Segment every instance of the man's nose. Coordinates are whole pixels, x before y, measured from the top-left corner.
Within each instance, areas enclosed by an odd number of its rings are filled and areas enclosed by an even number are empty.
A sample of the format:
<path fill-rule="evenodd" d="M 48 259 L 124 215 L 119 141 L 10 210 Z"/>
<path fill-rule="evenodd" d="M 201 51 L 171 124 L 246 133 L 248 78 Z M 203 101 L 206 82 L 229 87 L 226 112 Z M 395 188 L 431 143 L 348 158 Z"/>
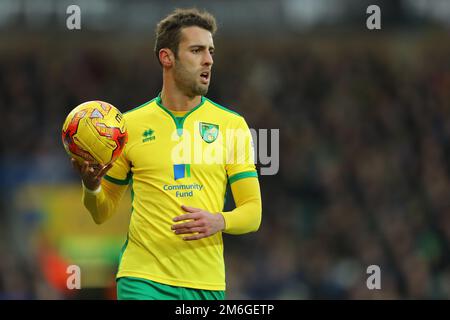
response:
<path fill-rule="evenodd" d="M 204 65 L 211 66 L 213 63 L 213 58 L 210 52 L 208 51 L 207 51 L 204 57 L 203 65 L 204 63 Z"/>

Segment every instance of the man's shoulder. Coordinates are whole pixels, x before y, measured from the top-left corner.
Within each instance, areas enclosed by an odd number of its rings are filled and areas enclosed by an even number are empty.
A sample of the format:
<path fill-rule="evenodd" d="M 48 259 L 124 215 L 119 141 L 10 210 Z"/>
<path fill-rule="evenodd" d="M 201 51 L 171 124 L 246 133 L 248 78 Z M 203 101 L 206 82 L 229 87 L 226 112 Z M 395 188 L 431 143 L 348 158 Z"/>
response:
<path fill-rule="evenodd" d="M 222 117 L 237 119 L 243 118 L 240 114 L 235 111 L 220 104 L 205 97 L 205 102 L 216 112 Z"/>
<path fill-rule="evenodd" d="M 143 114 L 141 113 L 145 113 L 149 111 L 153 103 L 155 102 L 156 98 L 153 98 L 153 99 L 146 102 L 142 104 L 123 113 L 125 118 L 129 119 L 132 118 L 139 117 Z"/>

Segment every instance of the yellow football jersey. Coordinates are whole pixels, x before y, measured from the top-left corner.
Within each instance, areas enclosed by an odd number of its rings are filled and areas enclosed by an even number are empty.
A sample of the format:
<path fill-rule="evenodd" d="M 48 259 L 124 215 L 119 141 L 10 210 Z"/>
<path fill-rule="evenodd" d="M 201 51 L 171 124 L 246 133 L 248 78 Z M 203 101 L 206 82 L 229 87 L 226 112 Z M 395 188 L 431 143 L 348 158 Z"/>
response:
<path fill-rule="evenodd" d="M 223 211 L 227 183 L 231 183 L 244 178 L 257 178 L 254 162 L 251 133 L 243 117 L 202 96 L 201 103 L 183 116 L 179 118 L 162 104 L 160 96 L 124 114 L 128 130 L 129 140 L 122 154 L 104 178 L 109 181 L 118 184 L 131 184 L 132 200 L 132 212 L 127 240 L 122 253 L 117 277 L 139 277 L 170 285 L 210 290 L 225 290 L 225 268 L 224 263 L 222 233 L 198 240 L 186 241 L 182 239 L 183 235 L 176 235 L 171 229 L 174 217 L 186 213 L 180 206 L 184 205 L 204 209 L 212 213 L 217 213 Z"/>

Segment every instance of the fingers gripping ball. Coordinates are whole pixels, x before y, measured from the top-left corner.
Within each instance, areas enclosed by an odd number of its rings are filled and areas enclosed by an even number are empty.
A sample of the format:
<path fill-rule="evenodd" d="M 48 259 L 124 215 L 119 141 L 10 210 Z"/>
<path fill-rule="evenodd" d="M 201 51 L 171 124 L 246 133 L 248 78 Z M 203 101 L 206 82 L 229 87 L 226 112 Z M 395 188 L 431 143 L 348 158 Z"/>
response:
<path fill-rule="evenodd" d="M 101 101 L 90 101 L 79 105 L 70 112 L 65 121 L 62 130 L 62 139 L 64 147 L 68 154 L 80 163 L 85 160 L 103 165 L 111 163 L 117 159 L 123 151 L 124 147 L 128 140 L 127 128 L 123 116 L 118 109 L 108 103 Z"/>

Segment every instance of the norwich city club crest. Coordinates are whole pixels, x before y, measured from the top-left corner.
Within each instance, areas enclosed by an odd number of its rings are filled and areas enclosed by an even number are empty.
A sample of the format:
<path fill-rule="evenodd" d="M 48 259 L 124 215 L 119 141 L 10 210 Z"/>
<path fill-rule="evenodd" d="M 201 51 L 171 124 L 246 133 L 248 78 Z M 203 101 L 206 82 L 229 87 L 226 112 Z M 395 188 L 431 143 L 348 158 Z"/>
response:
<path fill-rule="evenodd" d="M 219 132 L 219 126 L 215 124 L 200 122 L 200 134 L 203 140 L 208 143 L 211 143 L 216 140 Z"/>

